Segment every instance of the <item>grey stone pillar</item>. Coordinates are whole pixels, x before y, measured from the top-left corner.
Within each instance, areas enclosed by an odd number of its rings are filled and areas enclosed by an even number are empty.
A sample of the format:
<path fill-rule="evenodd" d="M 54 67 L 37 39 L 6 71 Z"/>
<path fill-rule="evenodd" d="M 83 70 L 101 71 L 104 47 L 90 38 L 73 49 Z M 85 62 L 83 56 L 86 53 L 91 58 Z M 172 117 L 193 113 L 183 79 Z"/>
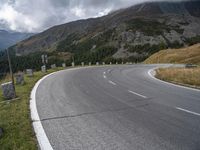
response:
<path fill-rule="evenodd" d="M 82 67 L 84 66 L 84 62 L 81 63 Z"/>
<path fill-rule="evenodd" d="M 17 73 L 15 76 L 16 80 L 16 84 L 24 84 L 24 74 L 22 73 Z"/>
<path fill-rule="evenodd" d="M 73 61 L 72 63 L 72 67 L 75 67 L 75 63 Z"/>
<path fill-rule="evenodd" d="M 31 69 L 26 69 L 26 72 L 29 77 L 32 77 L 33 75 L 33 70 Z"/>
<path fill-rule="evenodd" d="M 41 71 L 44 73 L 46 73 L 47 72 L 46 67 L 45 65 L 41 67 Z"/>
<path fill-rule="evenodd" d="M 66 68 L 66 63 L 62 63 L 62 67 L 65 68 Z"/>
<path fill-rule="evenodd" d="M 52 64 L 51 67 L 53 69 L 57 68 L 56 67 L 56 64 Z"/>
<path fill-rule="evenodd" d="M 16 98 L 15 97 L 14 87 L 12 83 L 13 82 L 6 82 L 8 83 L 1 84 L 2 89 L 4 98 L 9 100 L 10 99 Z"/>

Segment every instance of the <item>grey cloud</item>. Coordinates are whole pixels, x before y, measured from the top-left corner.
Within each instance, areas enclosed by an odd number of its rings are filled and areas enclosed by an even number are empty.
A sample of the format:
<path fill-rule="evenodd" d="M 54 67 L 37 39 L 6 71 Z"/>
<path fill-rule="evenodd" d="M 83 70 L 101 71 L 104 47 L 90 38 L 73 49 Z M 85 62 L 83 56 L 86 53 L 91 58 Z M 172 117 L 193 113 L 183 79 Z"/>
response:
<path fill-rule="evenodd" d="M 14 30 L 24 32 L 39 32 L 44 30 L 52 26 L 80 19 L 83 19 L 91 17 L 95 17 L 105 15 L 111 11 L 124 7 L 150 0 L 0 0 L 0 29 L 5 28 L 9 30 Z"/>

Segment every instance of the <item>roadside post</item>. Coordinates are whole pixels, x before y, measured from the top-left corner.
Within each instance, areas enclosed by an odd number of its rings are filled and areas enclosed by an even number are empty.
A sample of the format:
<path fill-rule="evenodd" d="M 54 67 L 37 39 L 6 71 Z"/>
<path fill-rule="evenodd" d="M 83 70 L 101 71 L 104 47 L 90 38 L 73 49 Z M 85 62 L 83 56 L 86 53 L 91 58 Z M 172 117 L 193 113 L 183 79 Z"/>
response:
<path fill-rule="evenodd" d="M 46 66 L 44 64 L 41 68 L 41 71 L 44 73 L 46 73 L 47 69 L 46 71 Z"/>
<path fill-rule="evenodd" d="M 65 68 L 66 68 L 66 63 L 62 63 L 62 67 Z"/>
<path fill-rule="evenodd" d="M 9 67 L 11 78 L 11 80 L 13 81 L 2 84 L 1 85 L 3 91 L 3 95 L 5 99 L 12 99 L 16 98 L 16 92 L 15 88 L 14 77 L 12 69 L 12 66 L 9 53 L 8 49 L 6 49 L 8 61 Z"/>
<path fill-rule="evenodd" d="M 73 61 L 72 63 L 72 67 L 75 67 L 75 63 Z"/>
<path fill-rule="evenodd" d="M 56 64 L 52 64 L 51 67 L 51 69 L 55 69 L 56 68 Z"/>
<path fill-rule="evenodd" d="M 44 53 L 41 57 L 43 65 L 41 68 L 41 71 L 45 73 L 47 70 L 46 64 L 48 63 L 48 56 L 45 54 Z"/>
<path fill-rule="evenodd" d="M 82 67 L 84 67 L 84 62 L 81 62 Z"/>
<path fill-rule="evenodd" d="M 21 71 L 19 74 L 18 72 L 15 76 L 16 80 L 16 84 L 21 85 L 19 84 L 23 85 L 24 83 L 24 75 Z"/>
<path fill-rule="evenodd" d="M 28 77 L 32 77 L 33 75 L 33 69 L 26 69 L 26 74 L 27 72 Z"/>

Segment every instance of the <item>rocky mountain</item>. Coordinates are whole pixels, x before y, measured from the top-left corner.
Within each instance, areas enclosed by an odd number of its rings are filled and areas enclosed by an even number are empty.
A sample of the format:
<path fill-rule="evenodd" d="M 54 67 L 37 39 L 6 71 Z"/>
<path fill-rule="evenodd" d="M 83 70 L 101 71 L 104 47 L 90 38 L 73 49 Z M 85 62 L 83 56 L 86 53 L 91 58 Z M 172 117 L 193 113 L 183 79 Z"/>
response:
<path fill-rule="evenodd" d="M 31 36 L 32 35 L 34 34 L 26 33 L 12 32 L 10 31 L 0 30 L 0 50 L 2 50 L 11 46 L 17 43 L 18 42 L 23 40 Z"/>
<path fill-rule="evenodd" d="M 76 21 L 53 27 L 39 34 L 33 36 L 19 43 L 11 48 L 15 51 L 17 55 L 26 55 L 33 52 L 43 51 L 50 52 L 66 52 L 70 54 L 74 54 L 79 61 L 106 61 L 112 59 L 129 59 L 137 61 L 141 61 L 159 50 L 167 48 L 176 48 L 194 44 L 200 42 L 200 1 L 185 1 L 183 2 L 151 2 L 139 4 L 128 8 L 119 10 L 102 17 Z"/>

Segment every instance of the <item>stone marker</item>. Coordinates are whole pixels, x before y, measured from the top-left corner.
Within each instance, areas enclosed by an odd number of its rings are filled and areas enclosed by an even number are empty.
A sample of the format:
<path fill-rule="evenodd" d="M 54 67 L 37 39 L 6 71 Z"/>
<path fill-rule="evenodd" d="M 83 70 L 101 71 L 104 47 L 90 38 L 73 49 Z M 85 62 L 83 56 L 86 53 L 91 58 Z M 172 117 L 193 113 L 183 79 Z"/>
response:
<path fill-rule="evenodd" d="M 93 63 L 89 62 L 89 66 L 93 65 L 91 64 Z"/>
<path fill-rule="evenodd" d="M 3 130 L 4 129 L 0 128 L 0 139 L 3 135 Z"/>
<path fill-rule="evenodd" d="M 56 64 L 52 64 L 51 67 L 53 69 L 57 68 L 56 67 Z"/>
<path fill-rule="evenodd" d="M 2 90 L 3 90 L 3 94 L 4 98 L 9 100 L 10 99 L 16 98 L 15 97 L 14 87 L 12 83 L 13 82 L 6 82 L 8 83 L 1 84 Z"/>
<path fill-rule="evenodd" d="M 118 65 L 118 62 L 116 62 L 116 65 Z"/>
<path fill-rule="evenodd" d="M 75 63 L 73 61 L 72 63 L 72 67 L 75 67 Z"/>
<path fill-rule="evenodd" d="M 32 77 L 33 75 L 33 70 L 31 69 L 26 69 L 26 72 L 29 77 Z"/>
<path fill-rule="evenodd" d="M 97 67 L 99 64 L 99 62 L 96 62 Z"/>
<path fill-rule="evenodd" d="M 82 68 L 84 66 L 84 62 L 81 62 Z"/>
<path fill-rule="evenodd" d="M 66 68 L 66 63 L 62 63 L 62 67 L 65 68 Z"/>
<path fill-rule="evenodd" d="M 105 62 L 101 63 L 104 65 L 105 65 Z"/>
<path fill-rule="evenodd" d="M 110 65 L 112 65 L 112 62 L 110 62 Z"/>
<path fill-rule="evenodd" d="M 16 80 L 16 84 L 24 84 L 24 74 L 23 73 L 19 73 L 15 75 Z"/>
<path fill-rule="evenodd" d="M 46 73 L 47 69 L 46 71 L 46 66 L 44 64 L 41 68 L 41 71 L 44 73 Z"/>

